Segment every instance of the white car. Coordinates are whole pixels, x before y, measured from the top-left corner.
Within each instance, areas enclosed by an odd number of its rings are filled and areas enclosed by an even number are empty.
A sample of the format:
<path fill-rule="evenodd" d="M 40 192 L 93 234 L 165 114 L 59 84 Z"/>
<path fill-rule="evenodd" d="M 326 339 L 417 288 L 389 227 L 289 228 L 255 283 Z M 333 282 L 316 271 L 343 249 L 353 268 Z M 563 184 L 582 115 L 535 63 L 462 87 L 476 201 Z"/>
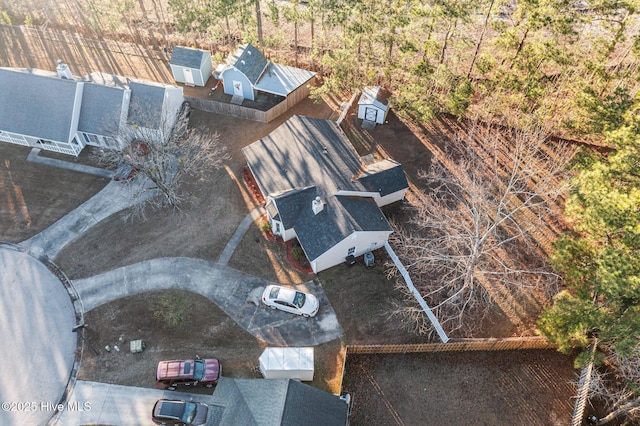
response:
<path fill-rule="evenodd" d="M 319 308 L 319 301 L 314 295 L 305 293 L 289 288 L 276 285 L 268 285 L 265 289 L 262 296 L 262 302 L 272 309 L 278 309 L 307 317 L 311 317 L 315 316 Z"/>

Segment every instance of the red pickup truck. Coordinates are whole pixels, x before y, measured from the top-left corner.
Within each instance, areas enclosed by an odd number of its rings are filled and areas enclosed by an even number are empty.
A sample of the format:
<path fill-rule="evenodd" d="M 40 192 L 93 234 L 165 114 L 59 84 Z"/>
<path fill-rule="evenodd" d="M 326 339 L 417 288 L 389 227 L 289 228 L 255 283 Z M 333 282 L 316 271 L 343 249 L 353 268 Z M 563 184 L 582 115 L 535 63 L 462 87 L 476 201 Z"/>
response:
<path fill-rule="evenodd" d="M 160 387 L 171 390 L 175 390 L 177 386 L 181 385 L 186 386 L 202 386 L 211 387 L 218 382 L 218 380 L 221 375 L 222 367 L 217 359 L 201 359 L 197 356 L 196 359 L 188 360 L 178 360 L 162 361 L 158 363 L 156 387 Z"/>

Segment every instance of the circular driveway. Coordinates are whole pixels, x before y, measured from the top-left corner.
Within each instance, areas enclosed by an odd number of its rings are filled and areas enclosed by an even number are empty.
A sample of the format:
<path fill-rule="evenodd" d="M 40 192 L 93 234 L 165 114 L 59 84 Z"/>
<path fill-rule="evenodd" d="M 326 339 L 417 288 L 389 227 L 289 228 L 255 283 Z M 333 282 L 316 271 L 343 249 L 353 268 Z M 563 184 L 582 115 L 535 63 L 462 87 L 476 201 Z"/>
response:
<path fill-rule="evenodd" d="M 64 394 L 73 367 L 77 345 L 77 335 L 72 330 L 75 324 L 75 313 L 69 294 L 59 279 L 43 264 L 26 253 L 0 243 L 0 340 L 0 360 L 4 361 L 0 373 L 0 401 L 2 405 L 0 412 L 0 425 L 46 424 L 55 413 L 55 409 Z"/>

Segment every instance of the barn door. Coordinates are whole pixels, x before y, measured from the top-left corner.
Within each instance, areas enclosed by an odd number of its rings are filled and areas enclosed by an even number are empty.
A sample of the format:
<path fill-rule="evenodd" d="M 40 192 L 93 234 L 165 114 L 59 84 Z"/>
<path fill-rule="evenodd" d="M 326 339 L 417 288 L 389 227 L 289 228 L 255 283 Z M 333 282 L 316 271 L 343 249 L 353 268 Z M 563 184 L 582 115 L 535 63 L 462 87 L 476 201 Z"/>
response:
<path fill-rule="evenodd" d="M 374 108 L 366 107 L 365 110 L 365 120 L 369 121 L 376 122 L 377 118 L 377 110 Z"/>
<path fill-rule="evenodd" d="M 184 68 L 184 74 L 185 84 L 194 86 L 194 80 L 192 72 L 192 70 L 188 68 Z"/>
<path fill-rule="evenodd" d="M 244 97 L 242 82 L 237 81 L 233 80 L 233 95 L 236 96 Z"/>

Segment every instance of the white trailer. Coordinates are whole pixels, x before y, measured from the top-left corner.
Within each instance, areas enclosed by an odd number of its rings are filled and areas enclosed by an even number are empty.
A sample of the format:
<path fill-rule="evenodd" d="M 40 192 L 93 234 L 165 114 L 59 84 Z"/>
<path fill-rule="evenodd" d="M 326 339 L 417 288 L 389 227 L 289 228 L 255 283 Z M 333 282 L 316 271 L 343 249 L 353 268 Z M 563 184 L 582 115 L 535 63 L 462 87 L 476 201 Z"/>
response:
<path fill-rule="evenodd" d="M 312 381 L 314 373 L 314 347 L 268 347 L 263 352 L 259 359 L 259 367 L 262 374 L 265 379 L 296 379 L 302 381 Z"/>

